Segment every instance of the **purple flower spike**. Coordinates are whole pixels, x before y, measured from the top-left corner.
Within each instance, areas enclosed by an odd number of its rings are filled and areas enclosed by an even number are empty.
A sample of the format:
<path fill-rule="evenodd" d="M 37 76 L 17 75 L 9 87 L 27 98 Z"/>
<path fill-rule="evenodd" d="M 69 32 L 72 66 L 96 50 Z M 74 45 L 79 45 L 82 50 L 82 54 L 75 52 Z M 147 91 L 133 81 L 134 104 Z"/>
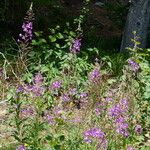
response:
<path fill-rule="evenodd" d="M 130 68 L 130 70 L 134 71 L 132 72 L 137 72 L 139 69 L 140 68 L 138 64 L 134 61 L 130 59 L 127 61 Z"/>
<path fill-rule="evenodd" d="M 80 52 L 81 43 L 81 39 L 74 39 L 72 42 L 72 44 L 70 48 L 70 52 L 75 54 L 79 52 Z"/>
<path fill-rule="evenodd" d="M 32 36 L 33 23 L 32 22 L 34 18 L 34 14 L 32 8 L 32 3 L 29 10 L 28 10 L 24 19 L 24 21 L 22 25 L 22 33 L 19 34 L 19 36 L 18 40 L 17 40 L 19 44 L 29 44 L 29 43 L 32 39 L 33 34 Z"/>
<path fill-rule="evenodd" d="M 128 124 L 126 122 L 128 121 L 126 120 L 128 117 L 128 103 L 127 99 L 122 99 L 119 101 L 120 102 L 114 105 L 110 108 L 109 108 L 108 112 L 108 116 L 112 119 L 114 128 L 115 128 L 116 133 L 117 133 L 125 137 L 129 136 L 128 135 Z"/>
<path fill-rule="evenodd" d="M 33 37 L 32 32 L 32 22 L 27 21 L 23 23 L 22 27 L 23 33 L 20 33 L 19 36 L 18 42 L 27 43 L 32 40 L 32 35 Z"/>

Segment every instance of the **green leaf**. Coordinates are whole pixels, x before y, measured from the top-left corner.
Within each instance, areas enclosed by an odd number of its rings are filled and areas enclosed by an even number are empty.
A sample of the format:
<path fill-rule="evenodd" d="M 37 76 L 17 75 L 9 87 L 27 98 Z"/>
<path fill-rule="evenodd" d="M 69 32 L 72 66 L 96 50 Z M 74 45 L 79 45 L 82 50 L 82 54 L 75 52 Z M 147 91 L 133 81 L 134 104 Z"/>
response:
<path fill-rule="evenodd" d="M 51 42 L 55 42 L 57 40 L 55 36 L 51 36 L 50 34 L 49 38 Z"/>
<path fill-rule="evenodd" d="M 59 39 L 63 39 L 64 37 L 61 33 L 57 33 L 56 37 Z"/>

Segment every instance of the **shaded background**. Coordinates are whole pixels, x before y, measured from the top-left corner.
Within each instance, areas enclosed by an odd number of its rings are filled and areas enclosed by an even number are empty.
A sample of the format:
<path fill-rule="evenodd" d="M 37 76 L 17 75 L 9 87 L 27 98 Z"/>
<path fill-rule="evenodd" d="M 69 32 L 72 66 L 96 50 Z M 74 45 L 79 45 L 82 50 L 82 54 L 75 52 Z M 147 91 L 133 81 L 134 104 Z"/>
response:
<path fill-rule="evenodd" d="M 118 0 L 110 0 L 106 2 L 106 0 L 91 0 L 91 1 L 88 7 L 90 11 L 87 13 L 86 20 L 83 27 L 84 31 L 84 36 L 88 44 L 88 40 L 93 41 L 91 46 L 95 46 L 99 47 L 99 41 L 103 41 L 102 48 L 107 49 L 118 49 L 120 45 L 121 37 L 127 13 L 128 8 L 128 4 L 126 1 Z M 57 25 L 64 26 L 66 22 L 71 22 L 72 28 L 76 28 L 73 23 L 74 19 L 79 16 L 82 6 L 82 0 L 33 0 L 33 7 L 35 15 L 34 26 L 34 31 L 38 31 L 41 30 L 46 32 L 48 28 L 53 27 Z M 21 30 L 21 26 L 26 12 L 30 6 L 31 0 L 2 0 L 0 3 L 0 43 L 2 43 L 5 39 L 12 38 L 16 39 L 18 35 Z"/>

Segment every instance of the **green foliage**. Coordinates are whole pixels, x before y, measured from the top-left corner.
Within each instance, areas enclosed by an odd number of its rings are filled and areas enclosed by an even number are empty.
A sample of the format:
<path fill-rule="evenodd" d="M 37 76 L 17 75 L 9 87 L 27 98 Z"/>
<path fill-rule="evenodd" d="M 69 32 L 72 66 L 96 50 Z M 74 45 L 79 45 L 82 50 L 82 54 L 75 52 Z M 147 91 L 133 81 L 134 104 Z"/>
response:
<path fill-rule="evenodd" d="M 149 64 L 149 49 L 143 50 L 138 47 L 138 43 L 135 38 L 133 41 L 135 45 L 134 49 L 130 49 L 130 57 L 127 61 L 127 56 L 120 54 L 107 54 L 99 47 L 95 48 L 96 41 L 90 37 L 88 43 L 83 37 L 81 49 L 75 53 L 69 50 L 73 44 L 74 39 L 82 38 L 83 34 L 81 28 L 84 23 L 88 9 L 88 5 L 89 1 L 85 1 L 81 15 L 75 21 L 78 29 L 74 31 L 68 22 L 64 28 L 58 25 L 54 28 L 49 28 L 47 33 L 41 31 L 35 33 L 28 56 L 28 63 L 26 72 L 20 76 L 16 76 L 15 72 L 3 53 L 1 53 L 3 61 L 1 76 L 0 89 L 4 89 L 7 82 L 5 76 L 9 77 L 13 76 L 17 79 L 13 82 L 9 81 L 9 85 L 5 91 L 5 97 L 8 102 L 9 115 L 10 119 L 9 124 L 12 128 L 12 136 L 15 140 L 15 146 L 23 146 L 28 150 L 93 150 L 97 149 L 120 150 L 125 150 L 130 146 L 139 149 L 147 149 L 145 143 L 145 135 L 148 131 L 150 123 L 149 115 L 150 111 L 149 98 L 150 86 L 149 82 L 150 78 Z M 102 133 L 90 134 L 90 142 L 86 144 L 85 136 L 89 135 L 84 132 L 91 128 L 101 129 Z M 36 3 L 43 5 L 48 4 L 55 1 L 39 0 Z M 128 62 L 131 59 L 134 60 L 133 64 L 138 66 L 135 70 Z M 7 67 L 4 62 L 11 68 L 12 74 L 7 73 Z M 122 13 L 120 7 L 116 6 L 115 12 Z M 98 45 L 108 44 L 112 44 L 104 42 L 98 41 Z M 138 124 L 140 128 L 140 132 L 135 130 Z M 102 135 L 102 141 L 98 138 Z M 143 148 L 140 147 L 144 144 Z"/>

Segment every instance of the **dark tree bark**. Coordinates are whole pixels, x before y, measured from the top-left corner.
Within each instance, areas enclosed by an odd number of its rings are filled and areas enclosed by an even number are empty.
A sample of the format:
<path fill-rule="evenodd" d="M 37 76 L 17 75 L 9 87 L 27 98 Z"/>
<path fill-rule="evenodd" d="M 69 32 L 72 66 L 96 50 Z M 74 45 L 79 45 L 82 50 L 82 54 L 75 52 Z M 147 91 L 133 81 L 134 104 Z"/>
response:
<path fill-rule="evenodd" d="M 150 18 L 150 0 L 131 0 L 130 8 L 128 14 L 127 18 L 123 35 L 122 40 L 120 51 L 126 51 L 124 50 L 128 47 L 133 48 L 134 45 L 133 42 L 130 40 L 134 38 L 133 31 L 136 31 L 136 37 L 137 35 L 139 37 L 138 41 L 140 42 L 140 46 L 141 48 L 145 48 L 146 47 L 147 37 L 148 30 Z"/>

